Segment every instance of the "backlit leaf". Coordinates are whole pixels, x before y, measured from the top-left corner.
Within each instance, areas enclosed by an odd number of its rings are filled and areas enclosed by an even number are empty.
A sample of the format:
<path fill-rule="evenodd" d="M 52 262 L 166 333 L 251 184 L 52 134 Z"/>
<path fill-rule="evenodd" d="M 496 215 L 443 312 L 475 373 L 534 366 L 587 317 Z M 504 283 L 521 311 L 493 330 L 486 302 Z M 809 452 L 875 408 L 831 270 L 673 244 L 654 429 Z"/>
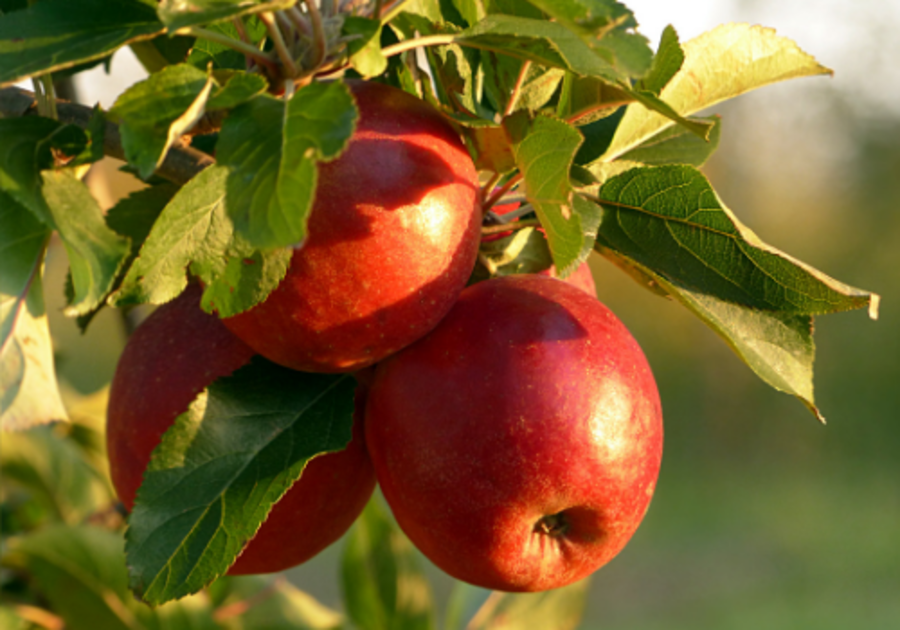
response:
<path fill-rule="evenodd" d="M 685 43 L 683 47 L 685 58 L 680 71 L 666 85 L 658 95 L 679 114 L 686 116 L 759 87 L 791 78 L 827 74 L 831 71 L 817 63 L 815 59 L 801 50 L 793 41 L 776 35 L 772 29 L 744 24 L 726 24 L 718 27 Z M 671 120 L 637 105 L 630 105 L 627 110 L 614 139 L 602 159 L 609 162 L 640 144 L 672 124 Z"/>
<path fill-rule="evenodd" d="M 569 179 L 569 173 L 576 153 L 583 139 L 576 129 L 559 120 L 543 115 L 530 119 L 524 111 L 504 119 L 504 125 L 511 139 L 516 162 L 523 177 L 526 196 L 534 208 L 546 233 L 553 259 L 561 277 L 565 277 L 586 259 L 592 248 L 600 217 L 599 207 L 575 194 Z"/>
<path fill-rule="evenodd" d="M 341 576 L 344 599 L 348 614 L 356 626 L 364 630 L 432 630 L 435 626 L 433 603 L 430 585 L 419 567 L 413 546 L 385 514 L 375 500 L 369 503 L 351 531 L 344 550 L 341 567 Z"/>

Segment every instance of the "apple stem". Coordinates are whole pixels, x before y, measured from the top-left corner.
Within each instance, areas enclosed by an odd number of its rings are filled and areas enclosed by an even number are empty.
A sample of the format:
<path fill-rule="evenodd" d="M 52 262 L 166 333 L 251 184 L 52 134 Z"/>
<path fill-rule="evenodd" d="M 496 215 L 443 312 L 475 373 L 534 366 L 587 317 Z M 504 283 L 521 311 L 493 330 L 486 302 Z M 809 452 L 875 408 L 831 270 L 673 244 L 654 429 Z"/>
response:
<path fill-rule="evenodd" d="M 489 236 L 494 234 L 520 230 L 533 227 L 540 227 L 542 223 L 537 219 L 528 220 L 487 226 L 482 227 L 481 232 L 482 236 Z"/>
<path fill-rule="evenodd" d="M 483 206 L 482 211 L 486 212 L 501 199 L 510 190 L 521 181 L 523 177 L 521 173 L 518 173 L 513 176 L 488 199 Z"/>
<path fill-rule="evenodd" d="M 521 66 L 520 71 L 504 112 L 505 117 L 512 114 L 518 101 L 521 91 L 528 73 L 532 65 L 530 60 L 526 60 Z"/>
<path fill-rule="evenodd" d="M 564 536 L 568 531 L 570 527 L 570 523 L 564 512 L 544 516 L 535 524 L 535 532 L 547 535 L 556 538 Z"/>

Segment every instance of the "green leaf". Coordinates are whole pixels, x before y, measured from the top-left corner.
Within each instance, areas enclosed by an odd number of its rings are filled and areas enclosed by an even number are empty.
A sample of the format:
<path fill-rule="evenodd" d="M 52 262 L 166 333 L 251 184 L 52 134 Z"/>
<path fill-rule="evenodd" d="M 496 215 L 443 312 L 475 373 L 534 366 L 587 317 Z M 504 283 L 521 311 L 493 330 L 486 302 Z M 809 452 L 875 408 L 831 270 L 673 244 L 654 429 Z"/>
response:
<path fill-rule="evenodd" d="M 681 116 L 686 116 L 759 87 L 791 78 L 832 73 L 788 39 L 779 36 L 771 29 L 743 24 L 730 24 L 720 26 L 685 43 L 683 47 L 685 58 L 681 69 L 658 95 Z M 610 161 L 639 145 L 672 124 L 671 120 L 644 108 L 630 105 L 609 148 L 601 159 Z"/>
<path fill-rule="evenodd" d="M 219 163 L 232 169 L 227 184 L 228 213 L 238 230 L 254 246 L 264 248 L 295 246 L 305 239 L 307 222 L 316 189 L 318 160 L 331 160 L 342 152 L 355 128 L 357 110 L 347 87 L 341 82 L 329 83 L 312 83 L 298 91 L 287 103 L 267 96 L 260 96 L 232 111 L 222 128 L 217 149 Z"/>
<path fill-rule="evenodd" d="M 6 630 L 31 630 L 35 627 L 19 615 L 14 607 L 4 604 L 0 604 L 0 626 Z"/>
<path fill-rule="evenodd" d="M 0 191 L 0 271 L 0 372 L 0 430 L 23 429 L 34 425 L 68 418 L 60 397 L 55 374 L 52 346 L 43 299 L 41 272 L 49 231 L 26 210 L 4 193 Z"/>
<path fill-rule="evenodd" d="M 248 576 L 244 577 L 228 577 L 218 581 L 224 583 L 229 592 L 218 607 L 221 612 L 232 607 L 236 610 L 247 609 L 235 620 L 240 628 L 248 630 L 338 630 L 343 627 L 343 615 L 323 605 L 310 595 L 294 586 L 284 576 L 279 576 L 274 579 L 260 576 Z"/>
<path fill-rule="evenodd" d="M 206 597 L 192 597 L 154 609 L 137 602 L 128 591 L 122 538 L 120 534 L 95 527 L 59 525 L 48 527 L 11 542 L 10 551 L 4 558 L 4 563 L 22 569 L 33 577 L 40 592 L 50 603 L 52 608 L 66 623 L 66 629 L 74 630 L 218 630 Z"/>
<path fill-rule="evenodd" d="M 160 214 L 145 240 L 138 257 L 128 271 L 119 290 L 111 297 L 116 306 L 145 303 L 163 304 L 178 296 L 187 285 L 188 267 L 206 283 L 203 302 L 208 311 L 214 307 L 222 318 L 247 310 L 265 298 L 285 275 L 290 258 L 291 250 L 257 251 L 236 233 L 225 208 L 225 188 L 229 170 L 217 165 L 205 169 L 180 190 Z"/>
<path fill-rule="evenodd" d="M 113 289 L 114 283 L 130 252 L 130 245 L 127 239 L 120 236 L 107 227 L 101 209 L 89 191 L 86 185 L 68 173 L 60 171 L 44 171 L 43 176 L 43 193 L 54 220 L 54 226 L 59 232 L 68 254 L 74 289 L 74 300 L 65 310 L 66 314 L 72 316 L 82 315 L 94 309 L 102 303 Z"/>
<path fill-rule="evenodd" d="M 0 351 L 4 348 L 12 335 L 18 313 L 23 307 L 31 282 L 40 272 L 46 245 L 50 236 L 50 230 L 36 219 L 33 214 L 21 206 L 4 192 L 0 190 L 0 275 Z"/>
<path fill-rule="evenodd" d="M 482 241 L 479 259 L 476 265 L 472 280 L 479 281 L 492 277 L 520 274 L 537 273 L 547 269 L 554 264 L 545 236 L 535 228 L 520 229 L 505 237 L 490 241 Z"/>
<path fill-rule="evenodd" d="M 77 524 L 110 502 L 111 498 L 108 487 L 102 476 L 88 461 L 75 443 L 61 435 L 57 427 L 41 426 L 22 432 L 4 434 L 0 449 L 0 473 L 6 482 L 12 482 L 28 490 L 34 500 L 48 508 L 58 520 L 70 524 Z"/>
<path fill-rule="evenodd" d="M 659 95 L 662 90 L 684 65 L 685 55 L 681 47 L 677 33 L 673 26 L 669 25 L 663 31 L 658 49 L 653 59 L 650 71 L 638 84 L 638 89 L 646 91 Z"/>
<path fill-rule="evenodd" d="M 813 367 L 815 356 L 812 316 L 745 308 L 690 289 L 682 285 L 670 281 L 635 261 L 602 247 L 597 247 L 600 253 L 628 272 L 641 284 L 656 292 L 670 296 L 679 301 L 696 315 L 724 340 L 739 357 L 765 382 L 775 389 L 795 396 L 824 424 L 824 418 L 815 405 L 813 391 Z"/>
<path fill-rule="evenodd" d="M 217 381 L 180 416 L 154 452 L 129 521 L 126 544 L 131 587 L 143 601 L 156 605 L 197 591 L 227 570 L 247 541 L 251 539 L 273 505 L 299 476 L 309 459 L 321 453 L 342 450 L 350 440 L 355 382 L 350 375 L 321 375 L 291 371 L 258 358 L 231 376 Z"/>
<path fill-rule="evenodd" d="M 455 585 L 448 606 L 447 630 L 530 630 L 535 627 L 544 630 L 571 630 L 579 626 L 585 606 L 590 579 L 585 579 L 561 588 L 539 593 L 511 593 L 493 592 L 460 582 Z"/>
<path fill-rule="evenodd" d="M 607 61 L 599 56 L 573 32 L 557 22 L 504 15 L 489 15 L 485 19 L 456 36 L 456 43 L 485 49 L 548 66 L 569 70 L 581 76 L 594 76 L 615 84 L 625 80 L 626 76 L 622 74 Z"/>
<path fill-rule="evenodd" d="M 557 115 L 582 127 L 582 132 L 585 133 L 584 127 L 593 122 L 611 116 L 619 107 L 635 101 L 635 97 L 626 89 L 614 86 L 594 78 L 580 78 L 568 72 L 557 107 Z"/>
<path fill-rule="evenodd" d="M 233 108 L 265 92 L 268 87 L 268 83 L 261 75 L 244 72 L 238 72 L 231 75 L 224 86 L 213 91 L 206 105 L 206 110 L 211 111 Z"/>
<path fill-rule="evenodd" d="M 565 277 L 587 258 L 592 248 L 600 217 L 599 208 L 574 193 L 569 176 L 574 157 L 583 139 L 576 129 L 559 120 L 543 115 L 530 119 L 524 111 L 504 119 L 504 125 L 510 137 L 516 162 L 523 177 L 528 200 L 533 206 L 545 230 L 555 265 L 561 277 Z"/>
<path fill-rule="evenodd" d="M 869 307 L 871 316 L 877 316 L 878 296 L 845 285 L 765 244 L 724 206 L 702 173 L 690 166 L 659 166 L 633 169 L 610 179 L 601 187 L 598 195 L 604 211 L 597 242 L 634 260 L 670 281 L 728 302 L 758 309 L 801 315 L 819 314 Z"/>
<path fill-rule="evenodd" d="M 211 62 L 214 70 L 246 70 L 247 65 L 245 55 L 223 44 L 206 39 L 198 38 L 185 62 L 205 72 Z M 252 16 L 243 21 L 248 38 L 253 42 L 259 42 L 266 34 L 266 26 L 258 19 Z M 222 34 L 236 40 L 240 39 L 237 29 L 231 21 L 205 25 L 205 30 Z"/>
<path fill-rule="evenodd" d="M 119 96 L 109 113 L 111 118 L 119 123 L 123 146 L 127 161 L 137 168 L 140 176 L 146 180 L 163 161 L 169 148 L 191 127 L 203 116 L 207 99 L 213 87 L 213 80 L 205 73 L 185 63 L 173 66 L 169 66 L 132 86 Z"/>
<path fill-rule="evenodd" d="M 119 201 L 107 213 L 106 220 L 109 227 L 119 234 L 129 239 L 131 243 L 131 252 L 132 258 L 136 256 L 162 211 L 178 191 L 179 187 L 174 184 L 166 182 L 135 191 Z"/>
<path fill-rule="evenodd" d="M 347 43 L 351 66 L 364 78 L 380 75 L 387 69 L 387 60 L 382 53 L 381 46 L 381 34 L 382 26 L 379 20 L 350 15 L 345 18 L 342 30 L 343 35 L 360 37 Z"/>
<path fill-rule="evenodd" d="M 194 37 L 162 35 L 149 40 L 134 42 L 129 47 L 149 74 L 157 72 L 168 66 L 185 62 L 196 41 Z"/>
<path fill-rule="evenodd" d="M 295 4 L 295 0 L 161 0 L 158 9 L 159 18 L 168 28 L 170 32 L 186 27 L 202 25 L 266 11 L 274 11 L 287 8 Z"/>
<path fill-rule="evenodd" d="M 118 271 L 127 258 L 129 243 L 106 227 L 101 210 L 85 185 L 65 171 L 40 170 L 52 166 L 54 138 L 65 129 L 57 121 L 36 117 L 0 120 L 0 189 L 31 211 L 47 226 L 58 231 L 67 250 L 74 283 L 74 302 L 66 310 L 67 315 L 78 315 L 89 312 L 100 304 L 111 289 Z"/>
<path fill-rule="evenodd" d="M 162 32 L 163 28 L 152 6 L 138 0 L 43 0 L 32 4 L 27 9 L 0 16 L 0 87 L 18 82 L 28 77 L 67 68 L 83 62 L 104 57 L 127 43 L 153 37 Z"/>
<path fill-rule="evenodd" d="M 351 531 L 345 547 L 341 565 L 341 577 L 344 599 L 349 617 L 361 630 L 430 630 L 435 627 L 433 601 L 429 583 L 419 568 L 414 548 L 407 538 L 400 532 L 374 500 L 369 503 Z"/>
<path fill-rule="evenodd" d="M 52 227 L 53 219 L 41 193 L 42 182 L 40 172 L 42 168 L 49 168 L 52 164 L 52 158 L 48 146 L 44 156 L 39 160 L 38 145 L 53 135 L 61 126 L 57 121 L 40 117 L 29 116 L 13 119 L 0 119 L 0 190 L 6 191 L 10 196 L 35 214 L 41 221 Z"/>
<path fill-rule="evenodd" d="M 625 153 L 613 163 L 596 163 L 601 167 L 623 161 L 628 161 L 650 165 L 685 164 L 700 167 L 708 160 L 718 147 L 721 134 L 721 119 L 718 115 L 700 119 L 713 125 L 707 142 L 680 126 L 671 126 L 650 138 L 637 147 Z"/>

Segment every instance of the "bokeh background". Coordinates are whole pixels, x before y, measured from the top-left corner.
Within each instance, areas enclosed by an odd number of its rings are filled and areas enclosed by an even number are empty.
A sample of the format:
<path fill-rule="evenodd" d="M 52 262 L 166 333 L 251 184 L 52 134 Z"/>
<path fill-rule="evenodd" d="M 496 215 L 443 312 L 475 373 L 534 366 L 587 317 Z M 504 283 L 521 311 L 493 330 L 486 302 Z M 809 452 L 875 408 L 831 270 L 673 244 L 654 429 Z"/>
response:
<path fill-rule="evenodd" d="M 900 318 L 896 307 L 900 289 L 900 75 L 895 61 L 900 57 L 900 2 L 865 0 L 628 0 L 645 34 L 655 43 L 666 24 L 673 24 L 684 41 L 725 21 L 742 21 L 774 27 L 835 71 L 834 78 L 803 79 L 766 88 L 715 109 L 725 119 L 721 149 L 704 169 L 727 205 L 765 240 L 841 280 L 884 296 L 880 321 L 872 323 L 862 311 L 817 319 L 816 398 L 829 423 L 821 427 L 798 401 L 768 388 L 712 333 L 677 304 L 651 295 L 604 261 L 592 260 L 601 298 L 620 315 L 644 347 L 657 377 L 665 410 L 666 450 L 657 492 L 645 522 L 625 552 L 594 576 L 582 629 L 743 629 L 900 629 Z M 63 382 L 77 392 L 90 395 L 108 382 L 125 337 L 125 324 L 115 312 L 105 312 L 84 337 L 61 314 L 65 256 L 55 249 L 48 271 L 51 319 Z M 114 58 L 109 76 L 101 69 L 81 77 L 75 87 L 80 102 L 111 105 L 116 95 L 144 73 L 125 50 Z M 291 580 L 329 604 L 339 606 L 338 544 L 314 561 L 288 573 Z M 136 185 L 109 163 L 90 175 L 95 192 L 107 207 Z M 439 599 L 445 599 L 452 582 L 431 567 Z"/>

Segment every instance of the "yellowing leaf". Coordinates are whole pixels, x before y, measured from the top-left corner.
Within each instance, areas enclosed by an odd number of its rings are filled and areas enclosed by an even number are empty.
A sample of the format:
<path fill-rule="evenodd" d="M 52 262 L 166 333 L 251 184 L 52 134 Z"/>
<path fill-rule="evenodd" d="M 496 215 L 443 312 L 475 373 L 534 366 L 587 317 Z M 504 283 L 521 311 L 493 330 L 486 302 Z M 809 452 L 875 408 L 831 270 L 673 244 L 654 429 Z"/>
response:
<path fill-rule="evenodd" d="M 804 52 L 791 40 L 777 35 L 773 29 L 747 24 L 725 24 L 683 44 L 685 59 L 681 69 L 660 93 L 660 98 L 684 117 L 718 103 L 766 85 L 797 77 L 830 74 L 831 70 L 821 65 L 811 56 Z M 608 150 L 600 159 L 604 161 L 611 161 L 673 124 L 672 120 L 638 105 L 629 105 Z"/>

